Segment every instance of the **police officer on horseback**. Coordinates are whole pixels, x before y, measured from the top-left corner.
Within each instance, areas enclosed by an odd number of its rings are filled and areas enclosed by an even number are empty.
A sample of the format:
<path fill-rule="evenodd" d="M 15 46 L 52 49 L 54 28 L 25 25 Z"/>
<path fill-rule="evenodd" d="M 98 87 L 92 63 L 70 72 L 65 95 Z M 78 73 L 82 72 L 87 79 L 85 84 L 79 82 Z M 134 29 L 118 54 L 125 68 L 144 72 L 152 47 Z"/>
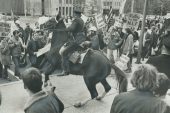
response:
<path fill-rule="evenodd" d="M 70 71 L 69 66 L 69 56 L 73 53 L 80 48 L 81 48 L 80 45 L 80 44 L 86 40 L 85 34 L 84 31 L 84 22 L 81 18 L 81 14 L 82 12 L 81 7 L 78 7 L 74 9 L 74 19 L 71 25 L 67 28 L 66 29 L 67 32 L 71 33 L 73 37 L 70 39 L 68 43 L 64 44 L 64 49 L 60 50 L 60 53 L 62 57 L 62 61 L 63 71 L 61 75 L 68 75 Z"/>

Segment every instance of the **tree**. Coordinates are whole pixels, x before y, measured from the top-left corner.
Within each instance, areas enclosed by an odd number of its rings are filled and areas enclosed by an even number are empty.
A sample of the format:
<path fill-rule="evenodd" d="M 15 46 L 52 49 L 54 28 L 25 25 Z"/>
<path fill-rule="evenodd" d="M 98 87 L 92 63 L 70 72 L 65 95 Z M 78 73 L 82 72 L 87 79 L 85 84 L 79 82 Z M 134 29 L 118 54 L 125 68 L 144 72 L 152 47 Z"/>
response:
<path fill-rule="evenodd" d="M 162 15 L 163 16 L 167 14 L 167 10 L 163 4 L 163 6 L 159 5 L 154 5 L 153 10 L 153 14 L 156 15 Z"/>

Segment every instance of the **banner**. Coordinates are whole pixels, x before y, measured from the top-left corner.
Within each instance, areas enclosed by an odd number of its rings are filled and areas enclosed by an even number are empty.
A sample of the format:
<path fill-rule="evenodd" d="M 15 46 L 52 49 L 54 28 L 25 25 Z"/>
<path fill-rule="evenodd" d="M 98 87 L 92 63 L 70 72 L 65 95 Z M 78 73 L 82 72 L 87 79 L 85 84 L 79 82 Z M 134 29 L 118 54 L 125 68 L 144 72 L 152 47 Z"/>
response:
<path fill-rule="evenodd" d="M 115 19 L 115 21 L 114 26 L 117 27 L 123 27 L 123 23 L 122 20 L 118 19 Z"/>
<path fill-rule="evenodd" d="M 125 27 L 128 28 L 135 29 L 135 31 L 138 27 L 140 19 L 142 16 L 141 14 L 135 13 L 130 13 L 125 15 L 126 20 Z"/>
<path fill-rule="evenodd" d="M 5 36 L 9 36 L 9 35 L 11 32 L 11 24 L 6 22 L 0 22 L 0 36 L 3 36 L 1 35 Z"/>
<path fill-rule="evenodd" d="M 38 57 L 44 54 L 49 51 L 51 47 L 51 43 L 48 44 L 43 48 L 38 51 L 36 55 L 38 56 L 36 57 Z"/>
<path fill-rule="evenodd" d="M 101 29 L 105 27 L 106 26 L 105 22 L 103 18 L 103 15 L 101 14 L 99 14 L 95 16 L 96 24 L 98 29 Z"/>

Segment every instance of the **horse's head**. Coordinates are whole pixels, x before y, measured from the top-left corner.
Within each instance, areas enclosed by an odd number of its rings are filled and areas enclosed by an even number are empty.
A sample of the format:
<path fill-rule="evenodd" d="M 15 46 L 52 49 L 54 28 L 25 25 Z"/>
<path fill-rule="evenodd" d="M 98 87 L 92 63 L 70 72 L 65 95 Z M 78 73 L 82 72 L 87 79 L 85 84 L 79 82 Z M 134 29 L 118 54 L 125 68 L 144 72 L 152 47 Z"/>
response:
<path fill-rule="evenodd" d="M 49 30 L 53 30 L 58 29 L 65 28 L 65 25 L 63 21 L 63 19 L 59 14 L 55 17 L 53 17 L 49 19 L 45 24 L 44 22 L 44 29 Z"/>

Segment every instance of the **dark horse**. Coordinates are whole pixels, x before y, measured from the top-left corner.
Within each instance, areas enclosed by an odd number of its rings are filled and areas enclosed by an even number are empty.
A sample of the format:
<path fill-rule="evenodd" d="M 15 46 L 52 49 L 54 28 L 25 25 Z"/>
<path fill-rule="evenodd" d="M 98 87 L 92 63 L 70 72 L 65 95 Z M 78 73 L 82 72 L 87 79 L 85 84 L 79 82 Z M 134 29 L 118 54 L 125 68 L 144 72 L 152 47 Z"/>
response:
<path fill-rule="evenodd" d="M 111 64 L 104 54 L 102 52 L 94 50 L 89 50 L 86 55 L 84 59 L 82 64 L 74 64 L 70 62 L 70 73 L 76 75 L 83 75 L 84 81 L 90 93 L 92 99 L 96 98 L 98 100 L 102 99 L 106 94 L 106 93 L 110 91 L 111 87 L 108 83 L 106 79 L 106 77 L 111 73 L 111 69 L 112 67 L 115 71 L 117 79 L 119 83 L 119 92 L 123 92 L 127 91 L 127 79 L 125 73 L 122 71 L 116 66 Z M 63 32 L 58 32 L 58 31 L 62 31 L 63 28 L 65 28 L 64 24 L 63 24 L 63 20 L 59 21 L 59 23 L 57 23 L 54 21 L 56 19 L 50 20 L 46 23 L 45 28 L 52 30 L 53 30 L 53 38 L 56 38 L 51 40 L 53 40 L 52 43 L 58 44 L 58 46 L 56 45 L 55 44 L 53 49 L 55 49 L 56 53 L 57 55 L 59 49 L 64 43 L 67 39 L 68 36 L 66 32 L 63 31 Z M 103 86 L 105 90 L 105 91 L 102 95 L 98 96 L 98 93 L 96 89 L 96 84 L 101 83 Z M 76 107 L 79 107 L 83 105 L 88 102 L 89 99 L 86 100 L 75 104 Z M 58 59 L 61 57 L 56 55 L 55 58 Z M 54 37 L 58 35 L 59 35 L 60 33 L 60 37 Z M 56 49 L 54 48 L 56 48 L 55 46 L 59 47 Z M 47 77 L 49 75 L 45 75 L 47 79 Z M 63 25 L 63 26 L 59 26 L 59 25 Z M 52 25 L 53 27 L 53 28 L 51 27 Z"/>

